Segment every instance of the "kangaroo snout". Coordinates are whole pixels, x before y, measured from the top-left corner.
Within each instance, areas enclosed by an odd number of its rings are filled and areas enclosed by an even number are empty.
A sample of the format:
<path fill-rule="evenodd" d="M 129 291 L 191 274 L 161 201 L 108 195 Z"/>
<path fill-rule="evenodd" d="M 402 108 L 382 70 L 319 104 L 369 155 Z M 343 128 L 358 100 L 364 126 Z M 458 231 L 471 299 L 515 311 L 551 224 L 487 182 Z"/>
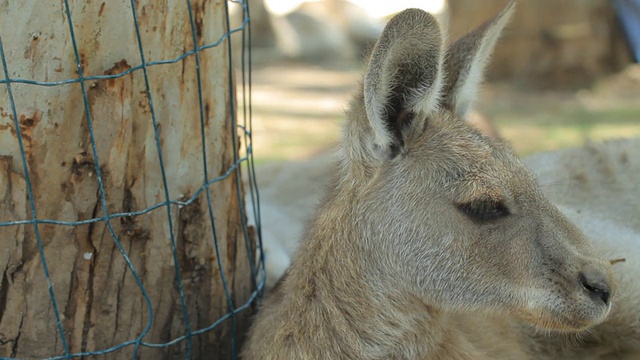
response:
<path fill-rule="evenodd" d="M 590 298 L 599 303 L 601 302 L 608 306 L 614 293 L 615 287 L 615 283 L 611 271 L 603 271 L 598 269 L 592 268 L 579 273 L 579 280 L 581 284 L 588 293 Z"/>

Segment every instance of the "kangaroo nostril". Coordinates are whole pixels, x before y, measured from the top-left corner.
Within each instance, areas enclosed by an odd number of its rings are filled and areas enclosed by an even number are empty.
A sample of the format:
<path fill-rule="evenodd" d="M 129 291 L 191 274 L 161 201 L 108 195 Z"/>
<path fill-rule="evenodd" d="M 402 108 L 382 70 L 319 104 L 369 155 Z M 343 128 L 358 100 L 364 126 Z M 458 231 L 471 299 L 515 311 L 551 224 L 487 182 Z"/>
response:
<path fill-rule="evenodd" d="M 610 288 L 605 279 L 603 275 L 591 273 L 580 273 L 579 276 L 581 282 L 583 286 L 589 293 L 592 298 L 602 300 L 606 304 L 608 304 L 610 297 Z"/>

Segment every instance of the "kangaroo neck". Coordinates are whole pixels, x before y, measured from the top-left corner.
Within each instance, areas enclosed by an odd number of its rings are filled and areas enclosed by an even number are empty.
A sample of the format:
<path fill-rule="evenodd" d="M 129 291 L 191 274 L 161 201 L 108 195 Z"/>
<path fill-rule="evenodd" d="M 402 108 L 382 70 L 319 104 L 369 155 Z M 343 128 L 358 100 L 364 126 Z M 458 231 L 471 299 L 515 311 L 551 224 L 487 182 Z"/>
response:
<path fill-rule="evenodd" d="M 449 346 L 454 333 L 448 330 L 447 320 L 448 316 L 435 308 L 427 305 L 415 296 L 397 290 L 397 282 L 394 286 L 373 269 L 380 264 L 375 263 L 355 231 L 348 224 L 355 222 L 348 214 L 335 211 L 336 218 L 319 214 L 312 222 L 298 257 L 294 260 L 283 287 L 286 303 L 292 303 L 300 311 L 301 323 L 314 330 L 308 335 L 314 337 L 311 341 L 318 344 L 320 351 L 317 355 L 326 358 L 377 359 L 429 358 L 431 354 L 439 353 L 445 344 Z M 323 337 L 328 336 L 325 343 Z"/>

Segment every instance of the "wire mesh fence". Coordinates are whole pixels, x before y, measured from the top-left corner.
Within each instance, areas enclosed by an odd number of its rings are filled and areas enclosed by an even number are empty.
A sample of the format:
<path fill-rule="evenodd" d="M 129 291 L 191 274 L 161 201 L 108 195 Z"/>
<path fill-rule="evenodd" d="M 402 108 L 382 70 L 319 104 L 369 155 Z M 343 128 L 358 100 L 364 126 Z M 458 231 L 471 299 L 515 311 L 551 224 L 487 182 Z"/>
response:
<path fill-rule="evenodd" d="M 0 355 L 2 359 L 27 358 L 235 358 L 239 350 L 239 335 L 247 325 L 247 314 L 264 284 L 264 262 L 260 258 L 260 219 L 251 140 L 251 48 L 248 3 L 240 1 L 242 22 L 232 27 L 228 1 L 175 0 L 163 5 L 152 1 L 94 2 L 64 2 L 52 4 L 10 4 L 0 34 L 0 115 L 0 244 L 7 256 L 0 256 Z M 61 21 L 35 26 L 26 40 L 9 32 L 24 33 L 15 14 L 28 13 L 31 20 L 39 13 L 49 11 Z M 109 31 L 108 22 L 112 29 L 131 27 L 131 41 L 122 35 L 114 35 L 129 52 L 97 43 Z M 245 190 L 256 222 L 255 227 L 248 225 L 244 207 Z M 92 69 L 105 69 L 104 63 L 116 64 L 101 74 Z M 247 188 L 243 189 L 241 170 L 245 172 Z M 161 34 L 157 40 L 148 40 L 156 30 Z M 56 75 L 75 74 L 61 79 L 50 79 Z M 111 57 L 99 62 L 102 53 Z M 113 18 L 127 11 L 128 17 Z M 165 12 L 153 13 L 165 5 Z"/>

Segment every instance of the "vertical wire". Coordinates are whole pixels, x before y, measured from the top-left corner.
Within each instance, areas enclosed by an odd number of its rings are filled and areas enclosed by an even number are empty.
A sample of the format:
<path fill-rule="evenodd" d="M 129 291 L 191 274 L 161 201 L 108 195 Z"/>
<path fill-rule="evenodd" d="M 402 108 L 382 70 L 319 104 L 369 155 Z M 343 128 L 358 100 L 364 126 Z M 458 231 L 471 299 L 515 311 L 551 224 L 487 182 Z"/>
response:
<path fill-rule="evenodd" d="M 145 328 L 138 338 L 134 352 L 134 359 L 135 359 L 140 340 L 149 332 L 153 321 L 153 311 L 151 301 L 146 290 L 129 257 L 122 245 L 110 221 L 104 186 L 93 128 L 93 123 L 88 100 L 87 90 L 85 84 L 82 66 L 72 21 L 70 8 L 68 0 L 64 0 L 65 10 L 68 21 L 69 29 L 73 47 L 77 70 L 81 88 L 86 117 L 88 126 L 96 173 L 96 177 L 98 182 L 101 203 L 106 225 L 119 251 L 123 257 L 135 280 L 141 291 L 147 305 L 149 319 Z"/>
<path fill-rule="evenodd" d="M 264 283 L 266 279 L 265 266 L 265 255 L 263 250 L 262 235 L 262 228 L 260 202 L 259 190 L 258 188 L 255 168 L 253 146 L 252 91 L 252 31 L 250 9 L 249 1 L 244 1 L 246 12 L 248 36 L 248 47 L 246 47 L 248 54 L 248 90 L 247 94 L 248 100 L 248 132 L 250 135 L 251 144 L 248 165 L 249 170 L 250 186 L 252 190 L 252 201 L 254 201 L 254 215 L 256 223 L 256 230 L 258 242 L 258 247 L 260 250 L 260 269 L 262 273 L 262 280 L 256 289 L 261 296 L 264 289 Z M 245 50 L 245 46 L 243 42 L 243 53 Z M 255 201 L 253 198 L 255 195 Z M 244 77 L 244 69 L 243 74 Z"/>
<path fill-rule="evenodd" d="M 154 132 L 156 145 L 164 191 L 170 237 L 176 280 L 180 298 L 182 311 L 188 336 L 187 341 L 187 356 L 190 357 L 192 345 L 191 328 L 189 316 L 183 289 L 180 268 L 177 253 L 174 228 L 173 228 L 169 189 L 163 158 L 159 130 L 149 82 L 148 69 L 144 54 L 136 7 L 136 0 L 130 0 L 136 35 L 146 90 Z M 140 344 L 138 341 L 134 356 Z"/>
<path fill-rule="evenodd" d="M 32 213 L 33 220 L 31 222 L 33 226 L 43 270 L 47 283 L 49 295 L 55 316 L 57 329 L 60 336 L 66 359 L 69 359 L 69 350 L 60 316 L 46 259 L 38 225 L 38 221 L 33 190 L 24 146 L 22 139 L 22 133 L 19 124 L 15 102 L 13 96 L 9 74 L 1 38 L 0 39 L 0 56 L 2 63 L 4 75 L 7 81 L 6 86 L 10 103 L 14 124 L 19 147 L 21 153 L 21 157 L 27 190 L 29 198 L 30 209 Z"/>

